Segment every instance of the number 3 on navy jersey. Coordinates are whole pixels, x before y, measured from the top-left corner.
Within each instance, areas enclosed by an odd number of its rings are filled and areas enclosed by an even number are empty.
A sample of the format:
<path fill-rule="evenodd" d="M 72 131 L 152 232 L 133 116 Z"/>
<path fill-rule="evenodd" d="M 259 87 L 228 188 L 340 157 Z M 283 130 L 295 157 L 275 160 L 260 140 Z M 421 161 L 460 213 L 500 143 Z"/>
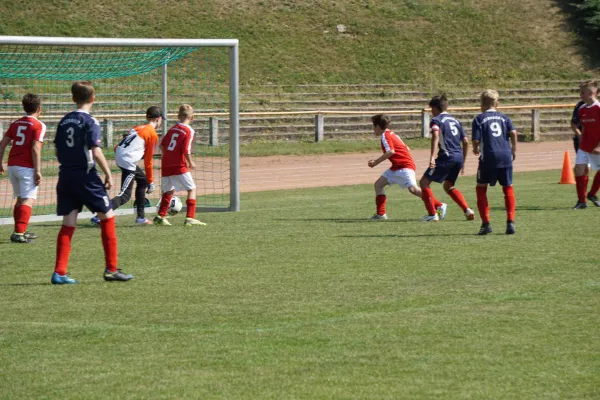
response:
<path fill-rule="evenodd" d="M 501 125 L 497 122 L 494 122 L 490 124 L 490 130 L 492 131 L 492 135 L 495 137 L 500 137 L 502 134 L 502 129 Z"/>
<path fill-rule="evenodd" d="M 171 140 L 167 149 L 167 150 L 172 151 L 175 149 L 177 142 L 176 144 L 176 139 L 177 139 L 179 135 L 178 133 L 174 133 L 172 136 Z"/>
<path fill-rule="evenodd" d="M 74 135 L 75 131 L 73 127 L 69 127 L 66 131 L 68 136 L 67 137 L 66 143 L 68 147 L 74 147 Z"/>

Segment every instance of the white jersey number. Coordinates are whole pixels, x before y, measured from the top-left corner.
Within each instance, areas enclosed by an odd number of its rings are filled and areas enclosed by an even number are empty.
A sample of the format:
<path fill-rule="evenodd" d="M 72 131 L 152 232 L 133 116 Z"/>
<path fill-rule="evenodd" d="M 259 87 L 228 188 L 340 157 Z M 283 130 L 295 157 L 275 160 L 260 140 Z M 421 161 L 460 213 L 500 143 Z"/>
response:
<path fill-rule="evenodd" d="M 176 144 L 176 139 L 177 139 L 179 135 L 178 133 L 174 133 L 167 149 L 167 150 L 172 151 L 175 149 L 177 142 Z"/>
<path fill-rule="evenodd" d="M 17 132 L 16 134 L 19 139 L 19 140 L 14 143 L 16 145 L 23 145 L 25 141 L 25 134 L 22 132 L 27 129 L 27 126 L 20 126 L 17 128 Z"/>
<path fill-rule="evenodd" d="M 75 131 L 73 127 L 69 127 L 67 130 L 68 137 L 67 138 L 66 143 L 68 147 L 74 147 L 74 135 Z"/>
<path fill-rule="evenodd" d="M 500 124 L 496 122 L 494 122 L 490 124 L 490 130 L 492 131 L 492 135 L 495 137 L 500 137 L 502 134 L 502 128 Z"/>
<path fill-rule="evenodd" d="M 451 131 L 453 136 L 457 136 L 459 133 L 459 131 L 456 125 L 456 123 L 452 122 L 450 122 Z"/>

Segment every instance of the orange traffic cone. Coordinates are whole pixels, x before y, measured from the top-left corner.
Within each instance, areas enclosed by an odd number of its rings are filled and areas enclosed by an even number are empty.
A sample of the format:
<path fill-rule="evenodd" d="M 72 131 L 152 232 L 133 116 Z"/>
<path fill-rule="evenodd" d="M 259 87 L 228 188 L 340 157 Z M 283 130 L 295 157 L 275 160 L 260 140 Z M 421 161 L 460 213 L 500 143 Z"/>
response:
<path fill-rule="evenodd" d="M 576 183 L 573 170 L 571 164 L 569 153 L 568 151 L 565 151 L 561 177 L 559 184 L 574 184 Z"/>

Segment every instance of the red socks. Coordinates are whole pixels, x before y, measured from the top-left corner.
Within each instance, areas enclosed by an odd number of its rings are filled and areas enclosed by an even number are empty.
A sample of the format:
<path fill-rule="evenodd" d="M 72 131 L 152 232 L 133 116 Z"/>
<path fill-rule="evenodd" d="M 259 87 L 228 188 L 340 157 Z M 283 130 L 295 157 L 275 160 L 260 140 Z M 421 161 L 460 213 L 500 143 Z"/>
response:
<path fill-rule="evenodd" d="M 489 218 L 489 211 L 490 211 L 486 193 L 487 191 L 487 186 L 476 186 L 477 201 L 477 205 L 479 212 L 481 218 L 483 223 L 489 223 L 490 219 Z"/>
<path fill-rule="evenodd" d="M 118 259 L 117 252 L 117 243 L 115 217 L 100 221 L 102 241 L 104 249 L 106 264 L 106 268 L 111 272 L 115 272 L 117 268 L 117 263 Z M 64 276 L 67 272 L 68 262 L 71 249 L 71 241 L 76 227 L 72 227 L 63 225 L 60 230 L 57 237 L 57 244 L 56 257 L 55 272 Z"/>
<path fill-rule="evenodd" d="M 15 205 L 13 212 L 13 215 L 15 223 L 14 232 L 21 234 L 25 232 L 27 228 L 32 212 L 32 208 L 29 206 L 23 204 L 21 205 Z"/>
<path fill-rule="evenodd" d="M 164 193 L 161 200 L 158 213 L 159 216 L 164 218 L 167 214 L 169 205 L 172 198 L 172 194 L 168 193 Z"/>
<path fill-rule="evenodd" d="M 516 206 L 516 201 L 512 185 L 507 187 L 503 187 L 503 192 L 505 196 L 505 204 L 507 215 L 507 221 L 512 221 L 514 222 Z"/>
<path fill-rule="evenodd" d="M 436 214 L 436 210 L 435 201 L 436 201 L 431 188 L 423 188 L 421 197 L 425 205 L 425 207 L 428 213 L 428 215 L 432 216 Z"/>
<path fill-rule="evenodd" d="M 196 207 L 196 200 L 194 199 L 187 199 L 186 202 L 187 210 L 186 214 L 186 218 L 193 218 L 195 217 Z"/>
<path fill-rule="evenodd" d="M 600 171 L 597 171 L 594 177 L 593 183 L 592 184 L 591 189 L 589 193 L 592 196 L 596 196 L 600 188 Z"/>
<path fill-rule="evenodd" d="M 386 195 L 377 195 L 376 198 L 377 215 L 382 215 L 386 214 Z"/>
<path fill-rule="evenodd" d="M 455 189 L 450 190 L 449 195 L 453 200 L 463 211 L 464 212 L 466 212 L 468 205 L 462 194 L 458 189 L 454 188 Z"/>
<path fill-rule="evenodd" d="M 574 179 L 576 179 L 576 188 L 579 202 L 584 203 L 586 202 L 586 194 L 588 183 L 588 176 L 578 176 Z M 595 177 L 594 182 L 596 179 Z"/>
<path fill-rule="evenodd" d="M 115 219 L 116 218 L 112 217 L 107 219 L 100 221 L 101 233 L 103 246 L 105 255 L 105 259 L 106 269 L 111 272 L 115 272 L 117 268 L 118 257 L 117 252 L 117 241 Z"/>
<path fill-rule="evenodd" d="M 63 225 L 60 230 L 57 237 L 57 244 L 56 257 L 55 272 L 61 275 L 65 275 L 67 271 L 68 262 L 71 249 L 71 240 L 76 227 L 72 227 Z"/>

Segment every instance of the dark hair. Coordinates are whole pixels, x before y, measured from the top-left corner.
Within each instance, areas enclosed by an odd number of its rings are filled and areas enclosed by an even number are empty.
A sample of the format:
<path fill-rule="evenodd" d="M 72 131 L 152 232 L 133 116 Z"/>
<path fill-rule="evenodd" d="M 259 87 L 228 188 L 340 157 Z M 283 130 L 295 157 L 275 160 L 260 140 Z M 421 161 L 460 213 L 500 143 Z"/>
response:
<path fill-rule="evenodd" d="M 22 104 L 24 111 L 28 114 L 33 114 L 37 112 L 40 107 L 41 102 L 40 98 L 36 95 L 31 93 L 27 93 L 23 98 L 22 100 Z"/>
<path fill-rule="evenodd" d="M 390 119 L 387 115 L 383 114 L 377 114 L 372 117 L 372 122 L 374 126 L 378 126 L 382 129 L 387 129 L 390 125 Z"/>
<path fill-rule="evenodd" d="M 146 118 L 149 119 L 155 119 L 161 117 L 163 117 L 162 112 L 160 108 L 156 106 L 152 106 L 148 108 L 146 112 Z"/>
<path fill-rule="evenodd" d="M 432 98 L 429 103 L 429 107 L 434 108 L 434 107 L 439 110 L 442 111 L 446 111 L 448 108 L 448 101 L 447 96 L 444 92 L 443 94 L 436 96 L 432 97 Z"/>
<path fill-rule="evenodd" d="M 86 104 L 92 102 L 95 94 L 95 90 L 90 81 L 78 81 L 73 83 L 71 90 L 73 101 L 77 104 Z"/>

